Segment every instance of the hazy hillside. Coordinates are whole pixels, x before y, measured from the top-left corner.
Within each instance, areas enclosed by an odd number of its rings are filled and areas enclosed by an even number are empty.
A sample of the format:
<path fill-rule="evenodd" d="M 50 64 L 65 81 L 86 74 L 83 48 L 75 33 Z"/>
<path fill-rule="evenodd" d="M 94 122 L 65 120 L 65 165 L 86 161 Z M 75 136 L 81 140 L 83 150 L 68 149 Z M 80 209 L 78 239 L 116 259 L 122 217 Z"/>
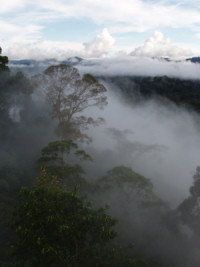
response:
<path fill-rule="evenodd" d="M 124 76 L 102 77 L 101 75 L 100 79 L 105 81 L 120 89 L 123 94 L 129 98 L 132 97 L 139 101 L 143 96 L 147 99 L 153 97 L 162 97 L 166 98 L 179 105 L 183 105 L 190 109 L 194 109 L 196 111 L 200 112 L 200 80 L 186 80 L 175 78 L 171 78 L 166 76 L 146 77 L 128 76 Z"/>

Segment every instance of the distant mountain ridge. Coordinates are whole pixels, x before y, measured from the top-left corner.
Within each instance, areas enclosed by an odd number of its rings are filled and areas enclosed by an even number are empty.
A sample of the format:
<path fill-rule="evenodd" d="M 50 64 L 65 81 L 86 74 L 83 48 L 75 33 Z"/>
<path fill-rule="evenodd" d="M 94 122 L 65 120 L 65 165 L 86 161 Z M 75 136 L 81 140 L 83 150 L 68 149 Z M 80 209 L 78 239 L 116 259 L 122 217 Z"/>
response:
<path fill-rule="evenodd" d="M 60 61 L 54 58 L 42 60 L 27 59 L 17 60 L 9 60 L 9 64 L 14 65 L 25 65 L 27 66 L 41 64 L 52 64 L 50 63 L 59 64 L 64 64 L 72 66 L 75 66 L 81 63 L 90 64 L 91 64 L 91 60 L 81 58 L 81 57 L 76 56 L 74 57 L 70 57 L 65 60 Z M 189 61 L 193 63 L 200 63 L 200 57 L 193 57 L 191 58 L 187 58 L 184 60 L 173 60 L 169 58 L 161 58 L 163 60 L 166 62 L 173 62 Z M 153 59 L 157 59 L 156 57 L 151 58 Z"/>
<path fill-rule="evenodd" d="M 75 57 L 71 57 L 66 59 L 67 60 L 59 61 L 57 59 L 51 58 L 53 59 L 37 60 L 30 59 L 14 60 L 9 60 L 9 64 L 14 65 L 26 65 L 26 66 L 42 64 L 47 65 L 49 65 L 53 63 L 56 64 L 64 64 L 72 66 L 74 66 L 78 64 L 85 59 L 76 56 Z"/>
<path fill-rule="evenodd" d="M 76 56 L 75 57 L 71 57 L 66 60 L 65 60 L 61 62 L 62 64 L 73 65 L 73 66 L 80 63 L 80 62 L 84 60 L 85 59 Z"/>
<path fill-rule="evenodd" d="M 193 63 L 200 63 L 200 57 L 194 57 L 186 59 L 186 61 L 191 61 Z"/>

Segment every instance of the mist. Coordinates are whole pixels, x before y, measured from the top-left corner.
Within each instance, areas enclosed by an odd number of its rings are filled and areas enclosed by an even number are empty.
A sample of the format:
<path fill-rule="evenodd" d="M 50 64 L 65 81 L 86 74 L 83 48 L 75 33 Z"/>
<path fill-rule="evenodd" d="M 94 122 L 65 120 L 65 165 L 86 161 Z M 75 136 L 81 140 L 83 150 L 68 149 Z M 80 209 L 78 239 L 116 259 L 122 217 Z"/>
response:
<path fill-rule="evenodd" d="M 91 170 L 93 166 L 101 175 L 106 171 L 118 165 L 123 164 L 131 167 L 136 171 L 146 177 L 150 178 L 154 185 L 156 193 L 168 202 L 174 207 L 189 194 L 189 188 L 192 183 L 192 177 L 196 168 L 199 164 L 200 135 L 199 116 L 197 113 L 182 106 L 178 106 L 166 99 L 156 97 L 148 99 L 143 98 L 138 101 L 137 92 L 129 98 L 124 95 L 117 86 L 103 80 L 102 81 L 108 90 L 108 104 L 103 111 L 90 110 L 91 114 L 105 118 L 105 124 L 99 127 L 90 130 L 89 135 L 91 135 L 93 140 L 89 147 L 89 151 L 92 155 L 94 159 L 92 165 L 87 167 Z M 90 179 L 96 179 L 93 172 Z"/>
<path fill-rule="evenodd" d="M 40 61 L 32 60 L 26 60 L 11 62 L 9 65 L 13 70 L 20 69 L 25 72 L 29 75 L 33 75 L 42 72 L 46 68 L 51 65 L 55 65 L 59 64 L 63 62 L 69 65 L 73 65 L 75 67 L 79 69 L 80 73 L 89 73 L 95 76 L 153 76 L 165 76 L 184 79 L 199 79 L 200 75 L 200 64 L 196 64 L 186 60 L 182 60 L 178 61 L 162 58 L 140 57 L 121 54 L 119 52 L 119 55 L 115 57 L 99 58 L 101 59 L 93 58 L 89 59 L 83 58 L 79 61 L 74 58 L 66 58 L 66 60 L 60 61 L 54 58 L 52 59 Z"/>
<path fill-rule="evenodd" d="M 116 58 L 83 60 L 75 66 L 82 73 L 90 73 L 96 76 L 107 88 L 108 104 L 104 110 L 89 109 L 86 114 L 105 118 L 105 124 L 99 127 L 90 130 L 89 135 L 92 136 L 93 142 L 85 148 L 93 155 L 94 162 L 85 166 L 90 174 L 90 179 L 96 179 L 108 170 L 117 165 L 123 164 L 131 167 L 138 172 L 152 180 L 156 193 L 161 196 L 174 207 L 188 195 L 195 169 L 199 164 L 200 133 L 199 124 L 199 115 L 190 109 L 176 105 L 168 100 L 155 97 L 138 99 L 138 95 L 137 89 L 131 93 L 131 98 L 124 95 L 119 86 L 105 79 L 114 76 L 122 77 L 134 75 L 147 76 L 166 75 L 170 77 L 186 78 L 195 79 L 199 78 L 200 69 L 200 65 L 185 61 L 181 62 L 168 62 L 163 59 L 155 59 L 129 56 Z M 19 68 L 27 71 L 28 75 L 40 72 L 48 65 L 50 61 L 35 63 Z M 39 106 L 44 106 L 44 93 L 36 89 L 32 95 L 33 102 Z M 19 106 L 17 111 L 13 106 L 10 110 L 10 116 L 19 121 Z M 123 78 L 123 82 L 124 86 L 129 87 L 129 81 Z M 92 172 L 93 167 L 99 170 L 99 175 Z M 52 59 L 50 62 L 56 64 L 59 62 Z"/>
<path fill-rule="evenodd" d="M 131 76 L 131 75 L 136 76 L 166 76 L 179 78 L 184 79 L 199 79 L 200 75 L 200 64 L 195 64 L 189 61 L 184 60 L 180 61 L 171 61 L 167 59 L 161 58 L 140 57 L 134 56 L 125 56 L 123 55 L 118 57 L 112 58 L 98 59 L 94 59 L 83 61 L 77 67 L 81 72 L 86 73 L 90 73 L 97 76 Z"/>
<path fill-rule="evenodd" d="M 82 74 L 90 72 L 107 88 L 107 98 L 108 104 L 102 111 L 94 107 L 86 109 L 83 115 L 90 116 L 94 118 L 102 117 L 106 122 L 97 127 L 91 128 L 85 133 L 92 137 L 92 142 L 88 144 L 84 143 L 79 144 L 94 160 L 80 163 L 85 171 L 85 177 L 92 184 L 98 184 L 97 188 L 88 193 L 89 198 L 95 206 L 109 205 L 108 213 L 119 220 L 116 229 L 118 233 L 118 241 L 126 246 L 133 242 L 135 246 L 130 255 L 151 258 L 167 264 L 163 266 L 174 266 L 179 267 L 198 266 L 199 260 L 196 250 L 199 241 L 194 239 L 195 235 L 192 229 L 179 220 L 176 210 L 180 203 L 189 196 L 189 189 L 193 182 L 193 177 L 196 167 L 200 164 L 199 160 L 200 142 L 200 119 L 199 114 L 183 105 L 178 105 L 165 98 L 156 96 L 145 97 L 138 92 L 138 88 L 126 76 L 144 76 L 167 75 L 171 77 L 198 79 L 199 65 L 188 62 L 168 62 L 161 60 L 129 57 L 121 60 L 108 59 L 85 61 L 79 62 L 76 66 Z M 0 154 L 1 161 L 0 167 L 9 166 L 6 176 L 10 184 L 12 183 L 10 172 L 12 165 L 18 163 L 17 159 L 24 163 L 17 168 L 24 168 L 21 184 L 26 184 L 26 178 L 35 175 L 34 171 L 36 160 L 40 157 L 42 148 L 52 141 L 57 139 L 55 130 L 57 126 L 56 119 L 52 119 L 50 106 L 46 102 L 46 92 L 41 88 L 37 88 L 27 93 L 21 89 L 28 87 L 27 80 L 22 77 L 19 81 L 9 88 L 7 113 L 1 119 L 7 121 L 8 132 L 2 134 L 1 144 L 3 149 Z M 126 166 L 148 179 L 153 184 L 153 194 L 148 200 L 149 206 L 142 205 L 145 198 L 142 192 L 140 197 L 128 183 L 121 188 L 114 184 L 109 190 L 101 186 L 101 178 L 105 176 L 107 172 L 117 166 Z M 40 63 L 19 68 L 26 72 L 28 77 L 43 71 L 48 62 Z M 30 169 L 29 166 L 24 167 L 25 163 L 33 161 Z M 120 83 L 111 81 L 117 76 Z M 13 74 L 18 70 L 16 65 L 13 70 Z M 51 60 L 51 64 L 59 62 Z M 5 82 L 2 87 L 9 85 Z"/>
<path fill-rule="evenodd" d="M 139 256 L 142 250 L 147 256 L 165 261 L 166 266 L 198 266 L 200 259 L 196 252 L 196 248 L 198 245 L 197 239 L 195 242 L 193 231 L 183 223 L 179 222 L 176 213 L 174 212 L 180 203 L 189 196 L 189 189 L 193 182 L 193 176 L 196 168 L 199 164 L 200 138 L 199 114 L 182 106 L 178 106 L 167 99 L 155 97 L 149 99 L 141 98 L 139 102 L 136 89 L 136 96 L 126 97 L 115 84 L 115 86 L 104 79 L 100 81 L 105 85 L 108 90 L 108 104 L 104 111 L 96 112 L 93 110 L 87 111 L 95 117 L 102 116 L 105 120 L 105 124 L 97 128 L 90 129 L 89 135 L 94 139 L 91 144 L 85 148 L 93 159 L 93 163 L 88 163 L 83 165 L 90 180 L 97 181 L 109 170 L 117 166 L 123 165 L 130 167 L 136 172 L 150 179 L 153 184 L 153 189 L 157 196 L 166 202 L 172 211 L 165 210 L 165 207 L 150 207 L 146 209 L 138 204 L 138 198 L 132 189 L 125 187 L 121 189 L 113 185 L 113 188 L 96 195 L 92 195 L 91 199 L 95 202 L 104 205 L 108 204 L 109 208 L 108 212 L 119 220 L 116 230 L 119 234 L 119 241 L 126 245 L 132 243 L 136 244 L 134 251 Z"/>

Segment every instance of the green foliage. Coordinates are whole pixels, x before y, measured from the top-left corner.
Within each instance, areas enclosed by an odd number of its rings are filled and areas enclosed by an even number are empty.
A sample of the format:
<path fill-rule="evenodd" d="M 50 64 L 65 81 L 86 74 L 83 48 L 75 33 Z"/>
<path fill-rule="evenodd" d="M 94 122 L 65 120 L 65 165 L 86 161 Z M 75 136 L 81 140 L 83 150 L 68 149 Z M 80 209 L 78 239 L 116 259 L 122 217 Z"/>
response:
<path fill-rule="evenodd" d="M 187 198 L 179 205 L 178 209 L 177 209 L 183 222 L 193 229 L 194 232 L 195 230 L 195 234 L 199 236 L 200 234 L 199 224 L 200 222 L 200 167 L 199 165 L 196 169 L 196 172 L 193 177 L 193 184 L 190 189 L 190 196 Z"/>
<path fill-rule="evenodd" d="M 143 176 L 135 172 L 131 168 L 124 166 L 118 166 L 107 172 L 107 174 L 98 181 L 98 185 L 94 194 L 94 198 L 100 203 L 107 203 L 110 208 L 109 210 L 111 215 L 117 218 L 119 222 L 115 229 L 119 232 L 119 239 L 122 244 L 127 244 L 132 243 L 135 245 L 131 252 L 132 257 L 131 264 L 126 266 L 159 266 L 145 259 L 145 255 L 151 255 L 150 251 L 152 250 L 152 256 L 155 250 L 161 239 L 163 244 L 164 244 L 171 234 L 171 226 L 167 225 L 165 215 L 168 219 L 169 213 L 169 209 L 166 203 L 153 192 L 153 186 L 150 180 Z M 142 260 L 135 260 L 139 258 Z M 173 233 L 177 230 L 175 229 Z"/>
<path fill-rule="evenodd" d="M 106 78 L 106 81 L 118 86 L 123 93 L 129 100 L 139 102 L 144 98 L 148 99 L 154 97 L 159 97 L 163 99 L 168 99 L 178 105 L 185 106 L 188 108 L 193 109 L 198 112 L 200 112 L 200 80 L 189 80 L 177 78 L 173 78 L 166 76 L 157 76 L 153 77 L 137 76 L 128 77 L 124 76 L 123 77 L 119 76 L 121 77 L 116 77 Z"/>
<path fill-rule="evenodd" d="M 51 163 L 60 165 L 64 165 L 68 164 L 68 157 L 73 148 L 74 152 L 75 156 L 79 157 L 81 161 L 82 160 L 91 160 L 91 157 L 83 150 L 79 150 L 77 144 L 71 140 L 60 140 L 62 141 L 58 141 L 50 142 L 46 147 L 42 149 L 42 156 L 40 159 L 40 163 L 46 163 L 51 164 Z"/>
<path fill-rule="evenodd" d="M 68 188 L 72 189 L 79 184 L 81 190 L 87 190 L 91 187 L 90 183 L 86 181 L 82 175 L 84 172 L 79 164 L 75 164 L 76 158 L 78 158 L 78 161 L 83 160 L 92 160 L 90 156 L 83 150 L 79 149 L 77 144 L 71 140 L 63 140 L 59 141 L 50 142 L 47 146 L 42 149 L 42 157 L 38 161 L 38 166 L 43 166 L 47 169 L 49 173 L 58 177 L 61 183 L 65 183 Z"/>
<path fill-rule="evenodd" d="M 32 88 L 29 80 L 22 72 L 18 72 L 14 74 L 6 73 L 0 71 L 0 137 L 5 140 L 7 139 L 10 134 L 14 135 L 15 122 L 19 122 L 24 109 L 31 104 L 30 94 L 32 93 Z"/>
<path fill-rule="evenodd" d="M 147 192 L 151 192 L 153 187 L 153 186 L 150 180 L 139 174 L 135 172 L 130 168 L 125 166 L 118 166 L 109 171 L 107 173 L 100 181 L 100 183 L 104 184 L 107 187 L 111 187 L 114 185 L 118 185 L 116 186 L 121 187 L 126 183 L 128 183 L 130 187 L 134 189 L 139 193 L 144 190 Z"/>
<path fill-rule="evenodd" d="M 10 72 L 0 71 L 0 146 L 1 150 L 0 155 L 0 241 L 0 258 L 1 260 L 5 259 L 5 252 L 7 248 L 7 244 L 11 237 L 10 230 L 5 227 L 5 222 L 9 219 L 11 210 L 15 201 L 15 199 L 22 186 L 29 186 L 33 183 L 33 179 L 36 175 L 35 165 L 35 161 L 39 154 L 41 148 L 47 141 L 51 126 L 47 125 L 46 115 L 42 112 L 40 107 L 34 104 L 31 94 L 33 89 L 27 76 L 21 72 Z M 1 262 L 0 261 L 0 266 L 3 266 Z M 41 119 L 43 117 L 46 119 Z"/>
<path fill-rule="evenodd" d="M 168 98 L 169 99 L 177 104 L 186 105 L 190 107 L 193 107 L 195 110 L 200 111 L 199 92 L 200 85 L 199 81 L 195 80 L 183 80 L 176 78 L 170 78 L 166 76 L 162 76 L 164 77 L 154 77 L 153 79 L 149 78 L 137 79 L 136 81 L 140 88 L 141 93 L 147 96 L 157 95 Z"/>
<path fill-rule="evenodd" d="M 6 251 L 8 247 L 9 242 L 13 237 L 12 231 L 6 227 L 6 224 L 9 220 L 11 215 L 11 211 L 16 201 L 16 197 L 18 194 L 22 185 L 30 186 L 32 182 L 32 175 L 34 175 L 34 170 L 31 169 L 32 166 L 28 164 L 28 160 L 26 161 L 20 162 L 20 160 L 15 160 L 11 161 L 11 158 L 9 163 L 4 162 L 4 165 L 0 167 L 0 260 L 7 260 L 6 259 Z M 1 262 L 0 262 L 0 266 L 3 266 Z M 20 157 L 20 155 L 17 156 Z"/>
<path fill-rule="evenodd" d="M 95 266 L 101 260 L 100 255 L 101 251 L 106 243 L 111 241 L 117 234 L 110 228 L 115 225 L 116 221 L 108 216 L 102 208 L 98 210 L 93 209 L 90 204 L 85 202 L 83 198 L 78 197 L 76 191 L 70 192 L 65 191 L 64 187 L 59 186 L 59 182 L 55 177 L 48 175 L 44 169 L 43 169 L 41 178 L 37 179 L 37 183 L 30 191 L 26 188 L 22 188 L 18 197 L 18 201 L 16 206 L 11 225 L 16 232 L 18 238 L 16 242 L 12 244 L 12 256 L 24 266 L 53 266 Z"/>
<path fill-rule="evenodd" d="M 64 65 L 48 67 L 42 75 L 35 77 L 36 86 L 46 89 L 47 99 L 52 108 L 52 116 L 58 120 L 57 132 L 60 136 L 61 140 L 51 142 L 42 149 L 42 155 L 38 162 L 39 166 L 45 166 L 47 172 L 43 169 L 42 177 L 38 179 L 36 184 L 31 188 L 34 175 L 33 162 L 38 156 L 39 150 L 51 140 L 52 136 L 50 118 L 45 118 L 47 110 L 40 107 L 31 100 L 31 95 L 33 88 L 28 78 L 21 72 L 14 74 L 0 70 L 0 133 L 1 155 L 0 178 L 0 238 L 1 242 L 0 259 L 0 265 L 24 267 L 41 266 L 100 266 L 104 267 L 117 266 L 150 267 L 161 266 L 145 258 L 161 245 L 167 247 L 172 228 L 175 240 L 179 231 L 179 223 L 174 213 L 169 216 L 165 203 L 154 194 L 152 182 L 143 176 L 124 166 L 119 166 L 112 169 L 98 182 L 95 190 L 95 185 L 87 181 L 83 176 L 84 172 L 80 165 L 80 160 L 91 160 L 90 156 L 73 141 L 92 141 L 85 132 L 91 124 L 95 126 L 102 122 L 102 118 L 95 119 L 83 115 L 83 111 L 90 107 L 97 107 L 102 108 L 106 105 L 105 88 L 92 76 L 88 74 L 81 77 L 77 69 Z M 133 78 L 135 88 L 141 88 L 140 92 L 148 97 L 155 93 L 164 96 L 169 94 L 175 102 L 182 103 L 181 86 L 178 81 L 164 77 L 157 77 L 147 79 Z M 198 233 L 199 223 L 199 203 L 200 185 L 199 172 L 197 172 L 191 192 L 191 196 L 181 205 L 182 219 Z M 104 209 L 96 210 L 79 195 L 84 193 L 89 192 L 98 206 L 104 204 L 112 204 L 109 213 L 119 218 L 118 228 L 120 235 L 120 241 L 134 241 L 134 247 L 127 251 L 119 245 L 111 242 L 117 233 L 111 229 L 117 222 L 106 214 Z M 22 185 L 32 189 L 22 188 L 18 197 L 11 223 L 11 227 L 15 230 L 16 235 L 6 230 L 3 224 L 10 219 L 10 210 Z M 3 265 L 4 256 L 2 252 L 9 240 L 12 240 L 10 247 L 11 253 L 10 263 Z M 198 81 L 191 90 L 196 92 L 192 101 L 198 105 Z M 184 81 L 184 103 L 187 99 L 187 91 L 191 82 Z M 20 108 L 18 113 L 19 119 L 12 112 L 12 108 Z M 6 66 L 6 58 L 0 57 L 0 62 Z M 129 85 L 126 93 L 130 95 L 132 89 Z"/>
<path fill-rule="evenodd" d="M 106 175 L 101 178 L 98 182 L 98 190 L 102 190 L 106 192 L 112 191 L 120 193 L 120 197 L 121 197 L 130 201 L 136 201 L 144 207 L 156 206 L 165 207 L 167 204 L 154 194 L 153 189 L 153 185 L 150 180 L 143 176 L 135 172 L 131 168 L 124 166 L 118 166 L 108 171 Z"/>
<path fill-rule="evenodd" d="M 0 56 L 0 73 L 2 71 L 9 71 L 9 70 L 8 66 L 6 66 L 8 63 L 8 57 L 7 56 Z M 1 55 L 2 51 L 2 49 L 0 46 L 0 55 Z"/>

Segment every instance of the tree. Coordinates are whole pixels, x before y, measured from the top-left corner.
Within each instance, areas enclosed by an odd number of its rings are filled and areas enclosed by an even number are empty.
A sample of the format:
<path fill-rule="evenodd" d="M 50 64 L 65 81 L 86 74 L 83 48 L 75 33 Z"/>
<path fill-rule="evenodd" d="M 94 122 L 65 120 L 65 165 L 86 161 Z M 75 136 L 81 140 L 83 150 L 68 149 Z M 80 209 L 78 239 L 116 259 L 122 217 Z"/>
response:
<path fill-rule="evenodd" d="M 0 71 L 9 71 L 9 70 L 8 66 L 6 66 L 8 63 L 8 57 L 6 56 L 0 56 L 0 66 Z M 2 49 L 0 46 L 0 55 L 2 54 Z"/>
<path fill-rule="evenodd" d="M 12 249 L 12 257 L 19 262 L 20 266 L 39 266 L 43 267 L 48 266 L 96 266 L 102 259 L 100 256 L 101 251 L 103 251 L 105 244 L 110 242 L 116 236 L 116 232 L 110 228 L 116 224 L 116 220 L 112 218 L 105 213 L 105 209 L 102 208 L 98 210 L 93 209 L 90 204 L 85 202 L 84 198 L 78 197 L 76 190 L 71 192 L 67 192 L 64 187 L 60 186 L 58 181 L 54 176 L 48 175 L 44 168 L 42 171 L 42 177 L 37 179 L 37 183 L 32 189 L 22 188 L 18 197 L 18 201 L 13 216 L 11 227 L 16 230 L 17 237 L 17 241 L 11 245 Z"/>
<path fill-rule="evenodd" d="M 134 249 L 132 252 L 133 257 L 140 257 L 146 255 L 147 258 L 152 256 L 155 260 L 160 251 L 158 247 L 161 243 L 166 245 L 169 244 L 167 240 L 171 237 L 171 230 L 169 226 L 167 226 L 165 218 L 169 211 L 168 205 L 153 192 L 153 185 L 151 181 L 145 177 L 135 172 L 129 167 L 123 166 L 118 166 L 108 171 L 98 182 L 96 189 L 94 198 L 98 204 L 109 204 L 109 214 L 118 219 L 118 223 L 116 229 L 119 233 L 118 239 L 123 244 L 134 243 Z M 134 266 L 157 266 L 153 264 L 140 265 L 139 263 Z M 158 231 L 160 235 L 157 235 Z"/>
<path fill-rule="evenodd" d="M 7 140 L 8 132 L 15 132 L 12 128 L 13 123 L 20 121 L 21 114 L 25 107 L 29 105 L 32 100 L 31 98 L 32 88 L 29 80 L 22 72 L 18 72 L 12 75 L 8 72 L 0 71 L 0 135 L 1 139 Z"/>
<path fill-rule="evenodd" d="M 106 88 L 96 80 L 92 75 L 86 74 L 81 77 L 77 69 L 67 65 L 61 64 L 56 66 L 52 66 L 48 68 L 40 75 L 38 75 L 33 78 L 33 82 L 36 86 L 40 86 L 46 93 L 48 103 L 52 106 L 52 116 L 58 119 L 59 124 L 58 127 L 58 132 L 62 139 L 71 139 L 86 140 L 90 141 L 89 137 L 82 132 L 87 129 L 89 125 L 97 125 L 103 121 L 103 119 L 99 118 L 95 120 L 92 118 L 80 114 L 90 107 L 97 107 L 101 109 L 107 104 L 105 93 L 106 92 Z"/>
<path fill-rule="evenodd" d="M 47 146 L 42 149 L 42 155 L 38 162 L 38 166 L 43 166 L 47 169 L 49 173 L 58 177 L 59 177 L 60 182 L 66 184 L 68 188 L 73 189 L 76 185 L 80 186 L 80 189 L 88 190 L 90 187 L 90 183 L 84 179 L 82 175 L 84 172 L 80 165 L 76 163 L 77 164 L 72 164 L 72 162 L 75 163 L 77 157 L 79 161 L 84 160 L 92 160 L 90 156 L 83 150 L 79 149 L 77 144 L 71 140 L 60 140 L 51 142 Z"/>
<path fill-rule="evenodd" d="M 195 234 L 200 235 L 200 231 L 199 227 L 200 221 L 200 167 L 199 165 L 196 169 L 196 172 L 193 177 L 193 184 L 190 189 L 190 196 L 187 198 L 179 205 L 178 210 L 178 211 L 183 222 L 193 229 L 191 230 L 195 231 Z"/>
<path fill-rule="evenodd" d="M 118 191 L 122 197 L 129 201 L 132 200 L 132 201 L 137 200 L 137 203 L 141 203 L 143 205 L 159 205 L 163 206 L 164 202 L 155 195 L 153 191 L 153 185 L 151 181 L 145 177 L 135 172 L 130 168 L 122 165 L 123 166 L 118 166 L 108 171 L 106 175 L 101 178 L 98 182 L 98 186 L 104 190 L 105 192 L 108 191 L 115 191 L 115 195 L 117 191 Z"/>

